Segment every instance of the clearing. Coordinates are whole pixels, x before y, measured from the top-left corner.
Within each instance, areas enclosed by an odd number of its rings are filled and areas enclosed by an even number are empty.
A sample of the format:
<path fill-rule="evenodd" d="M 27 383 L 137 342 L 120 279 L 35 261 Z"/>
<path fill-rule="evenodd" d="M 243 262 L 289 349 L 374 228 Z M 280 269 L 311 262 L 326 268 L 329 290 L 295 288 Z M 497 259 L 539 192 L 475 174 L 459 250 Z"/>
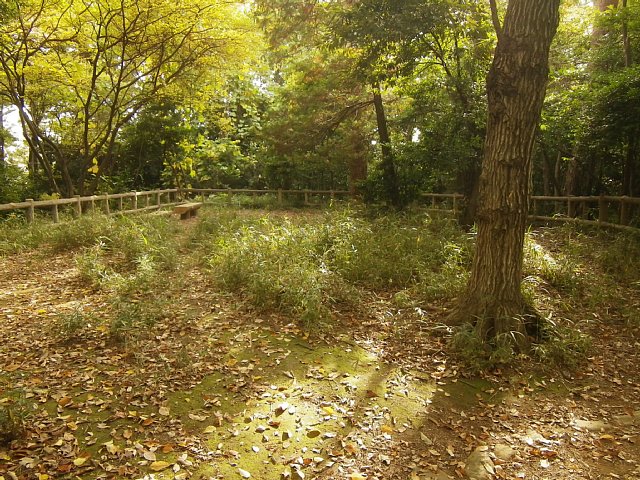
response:
<path fill-rule="evenodd" d="M 0 444 L 0 479 L 104 478 L 207 479 L 434 479 L 463 478 L 470 453 L 476 450 L 490 459 L 481 478 L 568 479 L 640 479 L 640 300 L 638 239 L 564 228 L 535 230 L 529 235 L 527 288 L 539 307 L 559 327 L 591 335 L 586 357 L 572 358 L 575 338 L 567 335 L 532 359 L 518 359 L 506 366 L 495 360 L 482 374 L 474 374 L 474 357 L 451 354 L 450 334 L 440 323 L 453 299 L 435 295 L 428 304 L 414 297 L 410 278 L 404 285 L 362 279 L 351 281 L 345 295 L 358 295 L 355 302 L 332 301 L 319 304 L 272 303 L 234 277 L 221 282 L 222 264 L 262 250 L 262 236 L 281 248 L 285 239 L 264 233 L 250 236 L 267 222 L 284 222 L 287 231 L 323 223 L 325 214 L 302 211 L 224 211 L 204 206 L 200 216 L 182 222 L 174 218 L 157 218 L 173 242 L 163 254 L 170 267 L 153 270 L 149 251 L 132 260 L 118 250 L 114 237 L 100 234 L 74 249 L 49 242 L 0 257 L 0 407 L 4 408 L 3 426 L 25 424 L 10 443 Z M 228 242 L 220 246 L 222 237 L 257 242 L 228 258 L 212 260 L 211 251 L 232 248 Z M 354 245 L 359 241 L 354 226 L 368 225 L 370 234 L 376 221 L 339 213 L 342 232 L 352 232 Z M 307 293 L 321 280 L 313 275 L 291 280 Z M 136 221 L 126 221 L 129 237 L 141 230 Z M 145 232 L 140 248 L 160 240 Z M 129 278 L 121 265 L 133 265 L 138 274 Z M 333 242 L 328 248 L 338 263 L 340 250 Z M 281 264 L 281 276 L 290 275 L 290 265 Z M 456 250 L 448 240 L 442 247 L 450 254 Z M 363 242 L 358 248 L 361 256 L 368 255 Z"/>

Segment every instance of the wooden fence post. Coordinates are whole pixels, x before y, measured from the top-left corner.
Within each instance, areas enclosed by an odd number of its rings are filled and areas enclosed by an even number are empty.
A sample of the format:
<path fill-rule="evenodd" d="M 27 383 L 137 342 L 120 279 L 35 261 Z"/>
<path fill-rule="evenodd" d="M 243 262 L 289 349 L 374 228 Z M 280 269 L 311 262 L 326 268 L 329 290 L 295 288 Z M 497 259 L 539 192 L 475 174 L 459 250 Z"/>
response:
<path fill-rule="evenodd" d="M 628 209 L 629 204 L 626 201 L 627 196 L 622 196 L 620 199 L 620 224 L 624 225 L 628 225 L 629 223 L 629 207 Z"/>
<path fill-rule="evenodd" d="M 305 205 L 309 205 L 309 193 L 307 189 L 305 189 L 304 194 L 304 203 Z"/>
<path fill-rule="evenodd" d="M 567 198 L 567 216 L 571 218 L 574 218 L 576 213 L 575 202 L 573 202 L 571 198 Z"/>
<path fill-rule="evenodd" d="M 281 189 L 278 189 L 277 194 L 277 198 L 279 206 L 280 205 L 282 205 L 283 201 L 283 193 Z"/>
<path fill-rule="evenodd" d="M 55 203 L 52 207 L 52 212 L 53 222 L 55 223 L 59 223 L 59 216 L 58 205 L 56 204 Z"/>
<path fill-rule="evenodd" d="M 109 194 L 107 193 L 104 195 L 105 199 L 104 206 L 104 210 L 106 215 L 110 215 L 110 203 Z"/>
<path fill-rule="evenodd" d="M 92 195 L 91 197 L 90 204 L 90 208 L 92 213 L 95 213 L 95 195 Z"/>
<path fill-rule="evenodd" d="M 145 207 L 149 207 L 150 205 L 150 196 L 149 194 L 145 194 Z"/>
<path fill-rule="evenodd" d="M 75 195 L 76 200 L 75 207 L 76 213 L 76 217 L 79 218 L 82 216 L 82 203 L 80 195 Z"/>
<path fill-rule="evenodd" d="M 161 195 L 162 195 L 160 191 L 158 191 L 157 194 L 157 204 L 159 208 L 162 204 L 161 199 Z"/>
<path fill-rule="evenodd" d="M 599 209 L 598 220 L 599 222 L 604 223 L 608 222 L 608 202 L 605 200 L 604 195 L 600 195 L 600 197 L 598 203 Z"/>
<path fill-rule="evenodd" d="M 34 219 L 34 200 L 32 199 L 27 199 L 25 200 L 31 204 L 27 207 L 26 213 L 26 217 L 28 224 L 33 223 Z"/>
<path fill-rule="evenodd" d="M 454 215 L 457 215 L 457 194 L 454 194 L 453 197 L 453 211 Z"/>
<path fill-rule="evenodd" d="M 134 189 L 134 191 L 132 191 L 132 210 L 137 210 L 138 208 L 137 193 Z"/>
<path fill-rule="evenodd" d="M 124 197 L 120 196 L 118 198 L 118 205 L 117 207 L 120 212 L 123 210 L 123 198 Z"/>

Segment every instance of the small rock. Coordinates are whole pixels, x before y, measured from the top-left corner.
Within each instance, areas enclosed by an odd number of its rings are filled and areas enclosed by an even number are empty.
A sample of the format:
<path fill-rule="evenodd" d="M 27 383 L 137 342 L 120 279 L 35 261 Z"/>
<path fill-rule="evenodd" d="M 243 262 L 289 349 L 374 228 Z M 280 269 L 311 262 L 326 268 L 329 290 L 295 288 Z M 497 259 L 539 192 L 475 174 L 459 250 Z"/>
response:
<path fill-rule="evenodd" d="M 492 480 L 495 470 L 494 464 L 489 455 L 487 447 L 478 447 L 468 458 L 466 462 L 465 473 L 470 480 Z"/>
<path fill-rule="evenodd" d="M 500 460 L 504 462 L 510 462 L 515 455 L 515 450 L 511 447 L 507 445 L 502 444 L 498 444 L 494 446 L 494 453 L 496 457 Z"/>
<path fill-rule="evenodd" d="M 578 419 L 574 421 L 574 425 L 579 428 L 593 432 L 598 432 L 605 431 L 611 428 L 610 425 L 603 421 L 598 421 L 582 420 Z"/>

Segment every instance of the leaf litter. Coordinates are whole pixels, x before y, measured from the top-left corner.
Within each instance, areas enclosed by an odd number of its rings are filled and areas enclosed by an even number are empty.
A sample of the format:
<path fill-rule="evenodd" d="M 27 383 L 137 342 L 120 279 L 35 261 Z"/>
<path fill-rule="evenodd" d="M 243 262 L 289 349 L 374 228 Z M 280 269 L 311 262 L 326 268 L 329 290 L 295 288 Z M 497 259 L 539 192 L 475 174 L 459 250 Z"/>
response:
<path fill-rule="evenodd" d="M 638 331 L 623 325 L 597 323 L 593 356 L 587 365 L 569 377 L 560 372 L 540 372 L 529 369 L 487 372 L 482 379 L 470 377 L 446 352 L 443 338 L 421 328 L 423 318 L 394 308 L 391 300 L 377 294 L 357 312 L 338 313 L 339 326 L 332 332 L 303 333 L 290 319 L 276 314 L 259 317 L 233 299 L 216 291 L 196 261 L 187 259 L 163 291 L 171 307 L 154 327 L 122 344 L 114 344 L 105 325 L 113 307 L 103 293 L 85 287 L 78 279 L 71 254 L 46 255 L 29 252 L 0 259 L 5 280 L 0 288 L 0 367 L 0 402 L 26 405 L 25 436 L 0 447 L 0 480 L 36 478 L 193 478 L 327 479 L 460 478 L 468 471 L 467 458 L 479 447 L 492 461 L 483 466 L 493 478 L 638 478 L 640 454 L 640 381 L 637 367 Z M 88 324 L 73 341 L 62 341 L 54 332 L 56 316 L 79 308 L 98 313 L 104 321 Z M 434 319 L 442 307 L 434 306 Z"/>

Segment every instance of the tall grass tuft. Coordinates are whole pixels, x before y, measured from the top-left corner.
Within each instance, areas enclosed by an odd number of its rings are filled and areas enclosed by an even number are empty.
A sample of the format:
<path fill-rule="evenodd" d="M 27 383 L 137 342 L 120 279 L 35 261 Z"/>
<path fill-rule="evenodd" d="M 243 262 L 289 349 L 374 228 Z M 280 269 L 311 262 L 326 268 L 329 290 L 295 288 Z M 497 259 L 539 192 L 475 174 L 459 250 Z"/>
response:
<path fill-rule="evenodd" d="M 368 218 L 356 210 L 342 209 L 328 212 L 324 217 L 300 217 L 264 216 L 259 219 L 253 218 L 244 225 L 232 217 L 226 225 L 212 220 L 208 262 L 214 277 L 223 288 L 235 292 L 242 292 L 257 308 L 282 310 L 296 315 L 308 324 L 329 319 L 332 309 L 340 305 L 354 305 L 360 289 L 364 288 L 391 293 L 409 289 L 420 300 L 450 293 L 462 285 L 471 249 L 471 241 L 449 222 L 435 221 L 427 216 Z"/>

